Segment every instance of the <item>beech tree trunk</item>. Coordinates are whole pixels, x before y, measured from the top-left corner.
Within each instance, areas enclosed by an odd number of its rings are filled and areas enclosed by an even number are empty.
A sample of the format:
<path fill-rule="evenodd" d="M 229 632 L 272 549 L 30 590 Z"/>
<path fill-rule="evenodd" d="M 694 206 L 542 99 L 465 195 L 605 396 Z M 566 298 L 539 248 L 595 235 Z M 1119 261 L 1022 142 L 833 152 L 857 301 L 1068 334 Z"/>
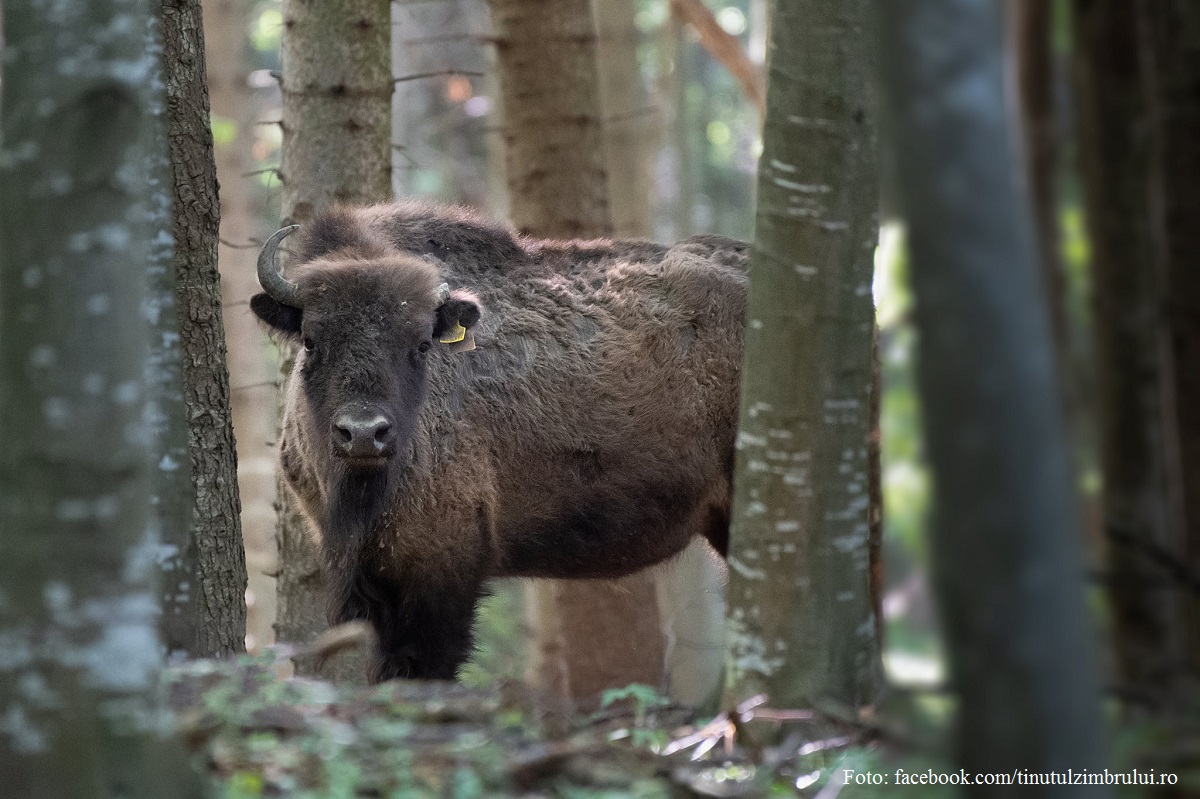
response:
<path fill-rule="evenodd" d="M 227 656 L 244 651 L 246 567 L 241 531 L 235 444 L 233 434 L 217 252 L 219 210 L 204 56 L 204 41 L 199 0 L 163 0 L 162 11 L 171 187 L 171 211 L 175 244 L 171 273 L 175 296 L 174 308 L 182 360 L 182 392 L 186 410 L 186 439 L 191 479 L 187 494 L 191 511 L 182 552 L 182 568 L 170 573 L 166 587 L 187 621 L 168 635 L 168 650 L 177 649 L 193 657 Z"/>
<path fill-rule="evenodd" d="M 200 797 L 192 774 L 174 740 L 163 737 L 170 724 L 156 685 L 160 663 L 157 582 L 159 552 L 150 510 L 153 440 L 148 430 L 146 364 L 151 329 L 145 312 L 146 268 L 161 245 L 159 208 L 168 203 L 163 166 L 166 142 L 156 133 L 152 115 L 162 104 L 158 49 L 147 44 L 158 8 L 146 0 L 99 0 L 66 6 L 11 0 L 5 3 L 4 110 L 0 133 L 0 432 L 0 638 L 5 642 L 0 660 L 0 771 L 5 795 L 24 797 Z M 96 46 L 96 31 L 105 31 L 103 46 Z"/>
<path fill-rule="evenodd" d="M 874 249 L 878 238 L 878 201 L 873 58 L 875 4 L 869 0 L 808 0 L 776 5 L 771 27 L 767 102 L 748 307 L 729 567 L 729 637 L 732 690 L 738 699 L 765 691 L 774 707 L 830 706 L 849 714 L 874 701 L 881 687 L 880 644 L 871 587 L 870 446 L 874 324 L 871 288 Z"/>
<path fill-rule="evenodd" d="M 390 6 L 387 0 L 284 0 L 282 53 L 283 151 L 280 178 L 283 184 L 282 210 L 283 224 L 303 224 L 336 203 L 367 204 L 391 200 L 391 109 Z M 306 642 L 327 628 L 321 552 L 306 530 L 298 509 L 280 481 L 278 535 L 280 554 L 276 634 L 279 641 Z M 348 679 L 365 680 L 362 665 L 334 659 L 325 674 Z M 294 352 L 282 351 L 281 356 L 282 380 L 290 377 Z"/>
<path fill-rule="evenodd" d="M 277 569 L 274 442 L 277 414 L 274 385 L 278 374 L 257 320 L 248 308 L 248 298 L 257 291 L 255 240 L 261 241 L 264 233 L 259 217 L 265 215 L 264 192 L 256 188 L 256 179 L 247 176 L 256 166 L 251 151 L 255 140 L 256 104 L 248 84 L 250 6 L 242 0 L 205 0 L 202 4 L 209 92 L 215 125 L 233 132 L 232 140 L 216 142 L 215 157 L 220 199 L 220 240 L 218 253 L 233 421 L 236 446 L 238 488 L 241 504 L 241 525 L 248 579 L 246 618 L 246 648 L 253 653 L 273 642 L 276 599 L 275 573 Z"/>
<path fill-rule="evenodd" d="M 521 233 L 539 237 L 567 239 L 608 236 L 612 233 L 596 54 L 596 34 L 588 0 L 490 0 L 498 57 L 511 220 Z M 527 597 L 534 634 L 529 673 L 540 689 L 554 698 L 590 699 L 603 689 L 636 682 L 661 685 L 664 655 L 652 572 L 614 581 L 562 581 L 531 584 Z"/>
<path fill-rule="evenodd" d="M 958 761 L 969 772 L 1097 770 L 1105 765 L 1100 695 L 1094 670 L 1092 625 L 1085 608 L 1079 520 L 1054 365 L 1054 344 L 1042 289 L 1030 207 L 1013 178 L 1021 168 L 1005 101 L 1002 41 L 998 5 L 981 0 L 894 0 L 883 5 L 883 71 L 903 216 L 907 223 L 919 345 L 918 379 L 935 490 L 933 537 L 934 580 L 947 643 L 952 684 L 958 696 Z M 1029 786 L 970 788 L 969 796 L 1030 796 Z M 1109 796 L 1103 787 L 1093 787 L 1090 796 Z M 1033 795 L 1059 795 L 1052 787 Z"/>

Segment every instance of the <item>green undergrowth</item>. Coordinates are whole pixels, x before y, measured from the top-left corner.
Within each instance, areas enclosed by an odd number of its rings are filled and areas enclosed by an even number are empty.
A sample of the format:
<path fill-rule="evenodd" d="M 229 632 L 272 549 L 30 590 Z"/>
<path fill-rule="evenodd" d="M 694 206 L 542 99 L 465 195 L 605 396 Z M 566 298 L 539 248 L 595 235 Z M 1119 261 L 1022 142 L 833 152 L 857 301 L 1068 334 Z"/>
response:
<path fill-rule="evenodd" d="M 278 678 L 269 660 L 245 658 L 230 662 L 199 661 L 172 668 L 168 685 L 179 728 L 210 784 L 214 798 L 296 797 L 300 799 L 476 799 L 519 796 L 571 799 L 666 799 L 670 797 L 811 797 L 857 799 L 880 797 L 956 797 L 959 790 L 948 786 L 896 785 L 895 773 L 953 772 L 941 745 L 952 712 L 948 700 L 935 694 L 895 694 L 876 719 L 841 721 L 824 716 L 780 724 L 748 716 L 731 725 L 726 715 L 699 718 L 670 704 L 649 687 L 635 685 L 605 693 L 600 710 L 568 716 L 537 705 L 519 685 L 510 683 L 487 689 L 447 683 L 393 682 L 382 686 L 336 686 L 317 680 Z M 1168 734 L 1158 729 L 1122 741 L 1122 761 L 1134 763 Z M 1118 796 L 1171 796 L 1121 791 Z"/>

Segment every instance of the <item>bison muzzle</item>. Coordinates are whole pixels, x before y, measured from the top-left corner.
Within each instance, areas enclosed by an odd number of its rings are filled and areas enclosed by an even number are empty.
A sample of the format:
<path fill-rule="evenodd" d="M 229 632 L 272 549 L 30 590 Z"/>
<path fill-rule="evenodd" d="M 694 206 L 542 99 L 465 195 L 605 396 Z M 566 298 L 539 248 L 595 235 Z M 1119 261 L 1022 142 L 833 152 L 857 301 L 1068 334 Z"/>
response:
<path fill-rule="evenodd" d="M 322 546 L 328 571 L 330 621 L 366 620 L 380 641 L 370 674 L 373 681 L 402 677 L 452 678 L 471 652 L 475 608 L 487 580 L 494 577 L 611 578 L 632 573 L 676 555 L 695 534 L 705 536 L 722 555 L 727 545 L 745 296 L 747 245 L 706 235 L 668 247 L 647 242 L 599 241 L 551 242 L 524 238 L 464 211 L 407 203 L 330 211 L 305 227 L 285 277 L 277 263 L 277 249 L 294 228 L 281 229 L 264 245 L 258 264 L 263 292 L 251 298 L 252 311 L 276 333 L 301 345 L 286 395 L 280 456 L 283 473 Z"/>

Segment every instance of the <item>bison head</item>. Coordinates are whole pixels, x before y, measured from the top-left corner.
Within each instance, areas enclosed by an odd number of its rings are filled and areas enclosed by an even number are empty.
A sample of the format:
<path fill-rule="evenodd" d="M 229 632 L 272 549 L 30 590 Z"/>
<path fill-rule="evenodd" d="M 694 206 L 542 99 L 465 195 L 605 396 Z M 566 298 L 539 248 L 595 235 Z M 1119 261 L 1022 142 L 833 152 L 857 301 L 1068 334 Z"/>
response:
<path fill-rule="evenodd" d="M 276 332 L 302 346 L 293 377 L 301 382 L 289 408 L 308 454 L 335 507 L 341 501 L 354 507 L 342 510 L 369 522 L 412 457 L 414 436 L 427 389 L 430 354 L 437 347 L 452 351 L 473 347 L 472 328 L 482 316 L 478 301 L 469 292 L 449 289 L 432 262 L 393 251 L 361 252 L 352 250 L 336 251 L 290 269 L 290 280 L 279 273 L 276 248 L 295 226 L 278 231 L 264 246 L 259 256 L 258 277 L 265 291 L 251 298 L 253 312 Z"/>

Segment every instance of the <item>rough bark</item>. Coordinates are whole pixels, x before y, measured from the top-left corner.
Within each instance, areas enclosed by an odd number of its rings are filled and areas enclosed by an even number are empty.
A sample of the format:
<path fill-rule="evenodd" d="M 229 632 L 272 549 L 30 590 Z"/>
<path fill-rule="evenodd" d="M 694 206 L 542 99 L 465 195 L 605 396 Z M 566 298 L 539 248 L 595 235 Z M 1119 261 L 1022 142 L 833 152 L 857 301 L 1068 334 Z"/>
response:
<path fill-rule="evenodd" d="M 148 433 L 146 363 L 151 328 L 144 312 L 145 268 L 159 245 L 157 209 L 167 202 L 163 176 L 150 171 L 164 161 L 165 141 L 154 134 L 153 111 L 162 104 L 157 51 L 146 44 L 158 8 L 147 0 L 104 0 L 66 5 L 10 0 L 5 4 L 5 113 L 0 126 L 0 423 L 5 442 L 0 451 L 0 665 L 0 768 L 5 794 L 29 798 L 200 796 L 176 744 L 162 735 L 170 724 L 155 684 L 160 665 L 157 587 L 158 548 L 150 511 L 152 438 Z"/>
<path fill-rule="evenodd" d="M 1200 229 L 1196 216 L 1200 201 L 1200 152 L 1196 149 L 1200 138 L 1200 6 L 1185 0 L 1155 2 L 1139 1 L 1141 36 L 1148 55 L 1143 60 L 1150 97 L 1151 144 L 1155 163 L 1150 179 L 1151 238 L 1156 272 L 1164 283 L 1166 381 L 1163 388 L 1165 411 L 1169 414 L 1166 433 L 1168 449 L 1173 530 L 1166 559 L 1158 558 L 1175 605 L 1174 657 L 1193 683 L 1200 679 L 1200 270 Z"/>
<path fill-rule="evenodd" d="M 764 691 L 776 707 L 828 706 L 851 711 L 874 701 L 881 686 L 880 652 L 870 587 L 869 446 L 874 331 L 871 286 L 874 248 L 878 238 L 876 144 L 872 58 L 875 4 L 867 1 L 812 0 L 776 5 L 771 31 L 766 115 L 749 294 L 729 566 L 730 679 L 737 699 Z"/>
<path fill-rule="evenodd" d="M 335 204 L 369 204 L 391 199 L 391 108 L 390 7 L 387 0 L 284 0 L 282 49 L 283 147 L 281 170 L 283 224 L 304 224 L 316 213 Z M 278 490 L 280 510 L 277 532 L 280 554 L 276 634 L 279 641 L 307 642 L 326 628 L 321 553 L 306 531 L 298 509 L 280 481 Z M 334 661 L 325 673 L 348 679 L 364 679 L 364 672 L 357 664 Z M 281 379 L 286 381 L 292 370 L 293 352 L 281 352 Z"/>
<path fill-rule="evenodd" d="M 959 698 L 957 743 L 960 763 L 968 772 L 1095 770 L 1104 766 L 1100 696 L 1094 670 L 1092 628 L 1084 604 L 1080 530 L 1054 367 L 1053 340 L 1042 289 L 1030 210 L 1013 177 L 1020 168 L 1005 101 L 999 7 L 980 0 L 896 0 L 882 5 L 884 76 L 903 215 L 907 223 L 919 340 L 918 379 L 935 490 L 932 548 L 935 584 L 948 649 L 952 684 Z M 1028 796 L 1029 787 L 975 788 L 972 796 Z M 1036 795 L 1057 795 L 1057 789 L 1045 789 Z M 1109 795 L 1098 786 L 1090 796 Z"/>
<path fill-rule="evenodd" d="M 277 411 L 273 390 L 277 371 L 263 338 L 260 326 L 248 307 L 248 298 L 259 289 L 255 273 L 255 239 L 263 237 L 259 217 L 266 215 L 265 200 L 248 174 L 256 168 L 251 151 L 255 140 L 256 104 L 247 84 L 249 5 L 241 0 L 206 0 L 202 4 L 209 92 L 214 119 L 236 128 L 233 141 L 216 143 L 215 156 L 220 202 L 220 241 L 218 253 L 229 378 L 236 449 L 238 490 L 241 503 L 241 524 L 248 578 L 246 621 L 246 647 L 251 653 L 273 642 L 276 595 L 275 573 L 278 561 L 275 538 L 275 465 L 273 453 Z"/>
<path fill-rule="evenodd" d="M 1091 0 L 1075 3 L 1076 91 L 1088 227 L 1092 243 L 1092 275 L 1099 404 L 1100 459 L 1103 478 L 1103 515 L 1117 667 L 1124 691 L 1150 703 L 1160 702 L 1170 686 L 1177 655 L 1171 591 L 1163 590 L 1163 572 L 1155 552 L 1170 550 L 1171 527 L 1166 449 L 1168 445 L 1163 388 L 1166 366 L 1161 326 L 1164 286 L 1153 261 L 1149 178 L 1152 157 L 1147 100 L 1143 85 L 1139 36 L 1133 0 Z"/>
<path fill-rule="evenodd" d="M 497 51 L 506 148 L 506 167 L 512 223 L 523 233 L 544 238 L 600 237 L 612 234 L 596 52 L 596 32 L 587 0 L 490 0 Z M 527 595 L 531 618 L 536 622 L 528 673 L 543 692 L 556 698 L 591 699 L 602 689 L 637 682 L 659 686 L 663 678 L 663 638 L 660 630 L 653 574 L 645 573 L 610 582 L 551 582 L 532 584 Z"/>
<path fill-rule="evenodd" d="M 611 235 L 611 227 L 596 61 L 596 34 L 588 0 L 490 0 L 503 110 L 511 222 L 523 234 L 563 239 Z"/>
<path fill-rule="evenodd" d="M 192 489 L 190 522 L 182 566 L 165 587 L 175 589 L 175 603 L 185 603 L 187 621 L 182 639 L 167 642 L 193 657 L 225 656 L 244 651 L 246 568 L 241 532 L 235 443 L 233 435 L 217 250 L 219 210 L 204 54 L 200 0 L 165 0 L 162 5 L 164 58 L 167 98 L 167 128 L 172 179 L 172 214 L 175 245 L 173 267 L 176 318 L 182 359 L 182 382 Z"/>

